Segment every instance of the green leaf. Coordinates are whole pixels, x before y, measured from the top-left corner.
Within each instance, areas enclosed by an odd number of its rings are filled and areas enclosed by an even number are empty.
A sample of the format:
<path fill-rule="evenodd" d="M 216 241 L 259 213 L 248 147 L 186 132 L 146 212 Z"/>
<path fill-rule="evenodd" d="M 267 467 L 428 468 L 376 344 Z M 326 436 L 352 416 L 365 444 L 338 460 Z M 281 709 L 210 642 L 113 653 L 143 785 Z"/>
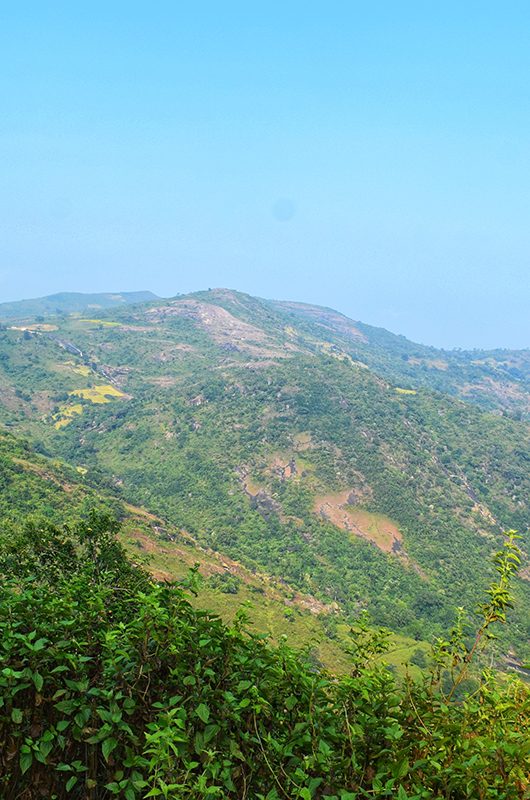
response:
<path fill-rule="evenodd" d="M 210 712 L 208 706 L 202 703 L 196 708 L 196 713 L 199 718 L 206 724 L 208 723 L 210 716 Z"/>
<path fill-rule="evenodd" d="M 21 752 L 19 761 L 20 767 L 22 774 L 25 774 L 31 766 L 33 762 L 33 755 L 31 751 L 27 752 Z"/>
<path fill-rule="evenodd" d="M 75 702 L 70 700 L 64 700 L 66 701 L 61 701 L 55 704 L 55 708 L 60 712 L 68 714 L 72 712 L 76 707 Z"/>
<path fill-rule="evenodd" d="M 33 682 L 37 692 L 39 692 L 43 689 L 44 680 L 41 674 L 37 672 L 33 674 Z"/>
<path fill-rule="evenodd" d="M 43 759 L 46 759 L 53 748 L 53 741 L 41 741 L 39 748 L 39 752 Z"/>
<path fill-rule="evenodd" d="M 70 778 L 67 782 L 65 787 L 67 792 L 70 792 L 73 787 L 74 787 L 78 780 L 77 776 L 74 775 L 70 777 Z"/>
<path fill-rule="evenodd" d="M 118 745 L 118 741 L 115 738 L 111 737 L 104 740 L 102 746 L 102 750 L 105 761 L 108 761 L 110 755 Z"/>
<path fill-rule="evenodd" d="M 21 709 L 17 708 L 13 708 L 11 714 L 11 718 L 14 724 L 21 724 L 23 720 L 23 713 Z"/>
<path fill-rule="evenodd" d="M 404 777 L 407 773 L 409 769 L 409 760 L 405 757 L 396 765 L 392 771 L 395 778 L 398 780 Z"/>

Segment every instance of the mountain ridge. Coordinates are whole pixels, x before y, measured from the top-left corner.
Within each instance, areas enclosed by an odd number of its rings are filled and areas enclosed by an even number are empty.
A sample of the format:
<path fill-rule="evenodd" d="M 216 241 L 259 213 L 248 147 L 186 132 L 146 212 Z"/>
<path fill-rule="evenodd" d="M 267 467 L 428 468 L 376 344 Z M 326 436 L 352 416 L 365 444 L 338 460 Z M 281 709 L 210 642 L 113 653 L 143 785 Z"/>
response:
<path fill-rule="evenodd" d="M 91 309 L 109 308 L 123 304 L 132 304 L 148 302 L 157 299 L 157 295 L 149 291 L 133 291 L 135 292 L 97 293 L 62 292 L 42 297 L 0 303 L 0 321 L 20 319 L 40 315 L 47 317 L 78 312 L 79 313 Z"/>
<path fill-rule="evenodd" d="M 72 316 L 56 320 L 56 330 L 42 330 L 38 325 L 10 326 L 0 332 L 0 420 L 41 449 L 87 471 L 87 479 L 187 531 L 198 544 L 223 553 L 251 570 L 263 571 L 326 604 L 336 603 L 347 619 L 366 607 L 377 622 L 414 637 L 444 631 L 456 605 L 473 607 L 489 579 L 489 557 L 498 545 L 502 527 L 528 528 L 530 437 L 523 413 L 527 374 L 510 376 L 515 396 L 478 397 L 473 404 L 458 395 L 464 381 L 508 373 L 501 363 L 473 364 L 459 354 L 444 368 L 413 363 L 426 353 L 402 338 L 379 332 L 328 310 L 263 300 L 227 290 L 215 290 L 102 311 L 96 320 Z M 521 605 L 509 642 L 523 653 L 528 646 L 529 602 L 524 580 L 517 590 Z"/>

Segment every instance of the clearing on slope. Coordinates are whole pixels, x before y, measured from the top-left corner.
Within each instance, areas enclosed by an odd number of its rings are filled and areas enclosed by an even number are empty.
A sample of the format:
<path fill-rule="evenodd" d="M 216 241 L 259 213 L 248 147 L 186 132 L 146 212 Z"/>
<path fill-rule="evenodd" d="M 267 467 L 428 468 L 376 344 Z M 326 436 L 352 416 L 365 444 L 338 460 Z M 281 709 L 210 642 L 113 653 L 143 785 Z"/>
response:
<path fill-rule="evenodd" d="M 314 506 L 315 513 L 342 529 L 367 540 L 376 546 L 384 552 L 401 556 L 405 555 L 403 549 L 403 537 L 396 524 L 388 517 L 379 513 L 375 513 L 354 507 L 350 502 L 356 497 L 350 489 L 344 491 L 320 496 L 315 499 Z"/>

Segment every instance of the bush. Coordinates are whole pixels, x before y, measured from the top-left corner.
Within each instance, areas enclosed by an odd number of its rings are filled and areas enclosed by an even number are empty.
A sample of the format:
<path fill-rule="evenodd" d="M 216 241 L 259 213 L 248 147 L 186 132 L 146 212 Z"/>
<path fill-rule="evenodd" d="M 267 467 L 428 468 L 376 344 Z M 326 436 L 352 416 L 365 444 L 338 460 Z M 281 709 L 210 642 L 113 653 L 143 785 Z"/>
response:
<path fill-rule="evenodd" d="M 436 671 L 425 681 L 398 686 L 395 676 L 373 657 L 383 649 L 384 631 L 371 632 L 363 618 L 353 630 L 351 675 L 337 680 L 319 669 L 309 654 L 296 653 L 284 644 L 273 648 L 263 637 L 246 632 L 242 615 L 228 628 L 216 617 L 191 607 L 185 585 L 152 583 L 142 570 L 129 562 L 114 537 L 115 525 L 107 518 L 94 516 L 73 530 L 30 525 L 0 551 L 0 790 L 1 798 L 97 800 L 160 797 L 178 799 L 215 798 L 269 800 L 284 798 L 347 800 L 358 798 L 504 798 L 510 800 L 528 796 L 530 762 L 528 689 L 516 679 L 499 680 L 487 673 L 474 694 L 455 701 L 454 692 L 467 678 L 475 644 L 466 650 L 460 628 L 436 645 Z M 451 661 L 452 685 L 445 695 L 438 679 Z M 483 619 L 491 621 L 496 595 L 484 607 Z"/>

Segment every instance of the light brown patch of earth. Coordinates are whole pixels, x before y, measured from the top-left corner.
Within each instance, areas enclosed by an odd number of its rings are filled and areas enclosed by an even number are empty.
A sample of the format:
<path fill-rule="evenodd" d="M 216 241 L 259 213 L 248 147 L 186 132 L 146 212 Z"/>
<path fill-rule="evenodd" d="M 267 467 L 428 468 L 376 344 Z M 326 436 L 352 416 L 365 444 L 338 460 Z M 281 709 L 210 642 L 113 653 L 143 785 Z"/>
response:
<path fill-rule="evenodd" d="M 149 332 L 153 330 L 152 326 L 125 324 L 120 324 L 121 331 L 132 332 Z"/>
<path fill-rule="evenodd" d="M 51 399 L 54 393 L 46 390 L 40 390 L 32 393 L 32 403 L 38 410 L 40 412 L 44 414 L 49 414 L 55 406 L 55 402 Z"/>
<path fill-rule="evenodd" d="M 0 385 L 0 403 L 6 407 L 9 411 L 24 411 L 25 414 L 27 410 L 27 403 L 16 396 L 15 391 L 10 385 Z"/>
<path fill-rule="evenodd" d="M 413 356 L 408 356 L 407 362 L 409 365 L 418 366 L 422 365 L 427 367 L 444 371 L 448 370 L 448 362 L 441 359 L 433 359 L 421 358 Z"/>
<path fill-rule="evenodd" d="M 329 521 L 337 527 L 369 541 L 384 552 L 404 557 L 402 535 L 397 526 L 392 520 L 384 515 L 366 511 L 358 508 L 354 508 L 351 503 L 356 501 L 355 491 L 348 489 L 341 492 L 319 496 L 315 500 L 313 509 L 315 513 Z"/>
<path fill-rule="evenodd" d="M 166 346 L 164 349 L 151 356 L 152 360 L 159 363 L 164 363 L 171 362 L 182 357 L 182 353 L 194 352 L 196 348 L 190 345 L 179 343 Z"/>
<path fill-rule="evenodd" d="M 505 403 L 513 403 L 527 411 L 530 411 L 530 395 L 514 382 L 497 381 L 489 377 L 485 377 L 482 381 L 466 384 L 462 386 L 460 391 L 462 395 L 466 396 L 473 395 L 483 395 L 487 397 L 492 397 Z"/>
<path fill-rule="evenodd" d="M 52 332 L 58 330 L 58 326 L 53 324 L 47 323 L 34 323 L 36 324 L 31 324 L 27 326 L 28 330 L 47 332 Z"/>
<path fill-rule="evenodd" d="M 298 470 L 296 460 L 294 457 L 286 457 L 279 454 L 275 454 L 268 463 L 268 467 L 271 473 L 279 478 L 283 481 L 294 477 L 298 474 Z"/>
<path fill-rule="evenodd" d="M 273 366 L 277 366 L 277 362 L 271 359 L 264 359 L 259 361 L 251 361 L 241 364 L 241 366 L 248 369 L 257 370 L 264 369 Z"/>
<path fill-rule="evenodd" d="M 425 364 L 429 367 L 444 371 L 447 371 L 448 367 L 448 362 L 441 359 L 428 359 Z"/>

